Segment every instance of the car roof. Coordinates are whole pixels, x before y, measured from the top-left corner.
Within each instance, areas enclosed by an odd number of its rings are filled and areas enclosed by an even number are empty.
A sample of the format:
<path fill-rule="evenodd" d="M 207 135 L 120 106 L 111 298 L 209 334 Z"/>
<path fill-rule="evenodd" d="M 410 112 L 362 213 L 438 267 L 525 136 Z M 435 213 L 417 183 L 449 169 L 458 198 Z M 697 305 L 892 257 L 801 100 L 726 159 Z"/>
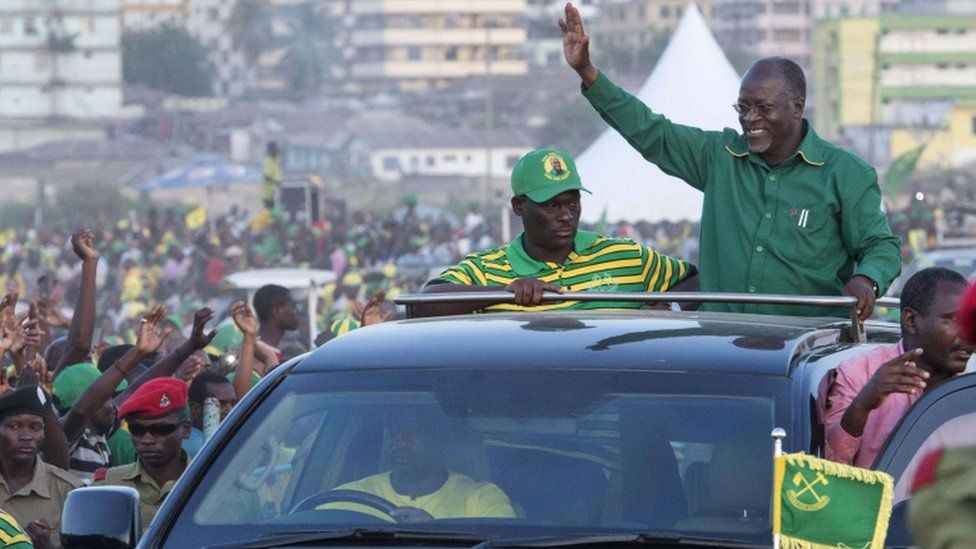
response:
<path fill-rule="evenodd" d="M 842 339 L 847 320 L 729 313 L 698 313 L 643 310 L 637 311 L 571 311 L 540 313 L 482 314 L 396 321 L 355 330 L 335 339 L 308 355 L 295 371 L 326 371 L 360 369 L 421 368 L 608 368 L 788 376 L 794 355 L 825 346 L 850 347 Z M 869 335 L 889 334 L 898 328 L 886 323 L 872 326 Z"/>

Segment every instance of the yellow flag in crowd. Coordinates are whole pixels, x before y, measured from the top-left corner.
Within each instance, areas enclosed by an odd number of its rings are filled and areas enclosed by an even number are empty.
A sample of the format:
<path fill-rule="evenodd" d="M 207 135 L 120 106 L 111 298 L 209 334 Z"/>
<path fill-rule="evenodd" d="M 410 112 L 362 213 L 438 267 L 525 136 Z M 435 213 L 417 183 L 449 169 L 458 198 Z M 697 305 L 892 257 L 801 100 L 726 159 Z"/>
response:
<path fill-rule="evenodd" d="M 185 217 L 185 224 L 189 230 L 196 230 L 205 224 L 207 220 L 206 210 L 201 206 L 187 213 Z"/>

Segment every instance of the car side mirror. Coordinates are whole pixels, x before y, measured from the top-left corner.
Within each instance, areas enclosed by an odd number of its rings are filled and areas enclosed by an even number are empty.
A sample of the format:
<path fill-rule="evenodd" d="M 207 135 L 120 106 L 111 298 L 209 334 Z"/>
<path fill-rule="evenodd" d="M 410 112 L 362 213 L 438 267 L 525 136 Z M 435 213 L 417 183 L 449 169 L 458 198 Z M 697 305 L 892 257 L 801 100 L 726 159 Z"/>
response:
<path fill-rule="evenodd" d="M 134 548 L 142 534 L 140 499 L 138 492 L 130 487 L 112 486 L 81 487 L 69 492 L 62 512 L 61 533 L 61 543 L 66 549 L 95 547 L 110 549 Z"/>

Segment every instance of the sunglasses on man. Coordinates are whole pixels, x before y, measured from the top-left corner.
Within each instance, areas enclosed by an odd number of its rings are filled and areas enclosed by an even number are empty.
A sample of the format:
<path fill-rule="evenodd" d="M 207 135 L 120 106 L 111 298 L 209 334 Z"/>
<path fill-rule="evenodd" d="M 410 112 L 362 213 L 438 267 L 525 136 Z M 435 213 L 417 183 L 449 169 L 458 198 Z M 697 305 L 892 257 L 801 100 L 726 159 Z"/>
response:
<path fill-rule="evenodd" d="M 130 422 L 128 425 L 128 430 L 133 437 L 141 437 L 149 433 L 156 437 L 160 437 L 170 435 L 179 428 L 183 426 L 184 422 L 172 423 L 159 423 L 148 425 Z"/>

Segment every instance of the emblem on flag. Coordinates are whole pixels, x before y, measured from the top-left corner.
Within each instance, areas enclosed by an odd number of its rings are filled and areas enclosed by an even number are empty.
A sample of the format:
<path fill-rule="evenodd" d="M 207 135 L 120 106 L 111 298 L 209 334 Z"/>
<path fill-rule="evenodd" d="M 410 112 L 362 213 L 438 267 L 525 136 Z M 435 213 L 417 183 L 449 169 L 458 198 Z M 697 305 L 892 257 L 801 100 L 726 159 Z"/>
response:
<path fill-rule="evenodd" d="M 159 404 L 160 408 L 167 408 L 170 406 L 171 402 L 169 398 L 166 394 L 163 394 L 162 396 Z"/>

